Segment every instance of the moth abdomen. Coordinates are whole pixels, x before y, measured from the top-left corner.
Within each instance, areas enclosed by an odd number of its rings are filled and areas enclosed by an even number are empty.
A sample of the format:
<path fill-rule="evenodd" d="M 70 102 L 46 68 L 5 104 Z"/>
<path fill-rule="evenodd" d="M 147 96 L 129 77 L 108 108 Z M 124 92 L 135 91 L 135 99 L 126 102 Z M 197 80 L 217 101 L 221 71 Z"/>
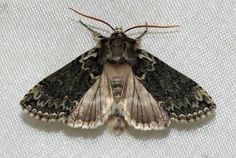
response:
<path fill-rule="evenodd" d="M 119 134 L 123 132 L 127 129 L 128 125 L 126 121 L 124 120 L 124 116 L 115 114 L 113 114 L 109 116 L 107 126 L 108 126 L 108 130 L 109 129 L 116 134 Z"/>

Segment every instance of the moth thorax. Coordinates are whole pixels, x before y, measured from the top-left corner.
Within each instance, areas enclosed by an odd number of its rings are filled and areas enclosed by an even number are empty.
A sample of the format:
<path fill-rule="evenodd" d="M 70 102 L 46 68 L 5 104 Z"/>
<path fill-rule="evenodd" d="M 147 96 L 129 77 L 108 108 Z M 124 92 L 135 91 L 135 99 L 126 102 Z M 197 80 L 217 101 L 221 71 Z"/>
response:
<path fill-rule="evenodd" d="M 113 58 L 122 57 L 122 55 L 125 51 L 126 47 L 126 45 L 122 40 L 118 38 L 119 39 L 113 39 L 115 40 L 111 41 L 110 46 L 112 54 L 112 56 Z"/>

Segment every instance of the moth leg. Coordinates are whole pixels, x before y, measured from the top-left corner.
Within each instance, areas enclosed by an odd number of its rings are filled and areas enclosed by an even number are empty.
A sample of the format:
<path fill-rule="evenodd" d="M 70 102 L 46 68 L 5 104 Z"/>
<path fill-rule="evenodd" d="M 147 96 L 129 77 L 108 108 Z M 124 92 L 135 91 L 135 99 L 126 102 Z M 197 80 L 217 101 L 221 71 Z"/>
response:
<path fill-rule="evenodd" d="M 93 37 L 93 39 L 97 42 L 101 40 L 103 38 L 104 38 L 100 33 L 92 29 L 84 23 L 81 21 L 79 21 L 80 23 L 92 33 Z"/>

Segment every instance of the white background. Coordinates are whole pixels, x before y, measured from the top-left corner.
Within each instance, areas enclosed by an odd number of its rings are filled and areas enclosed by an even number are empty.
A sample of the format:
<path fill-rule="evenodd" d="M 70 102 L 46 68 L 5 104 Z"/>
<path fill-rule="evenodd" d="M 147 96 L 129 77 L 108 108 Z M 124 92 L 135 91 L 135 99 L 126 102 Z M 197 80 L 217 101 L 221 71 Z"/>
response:
<path fill-rule="evenodd" d="M 209 0 L 205 1 L 199 0 L 147 0 L 65 0 L 0 0 L 0 98 L 1 102 L 0 109 L 0 157 L 106 157 L 178 157 L 195 158 L 236 157 L 235 147 L 236 137 L 236 111 L 235 86 L 236 75 L 235 71 L 236 65 L 236 39 L 235 35 L 236 29 L 236 0 Z M 214 99 L 217 106 L 216 114 L 208 119 L 188 126 L 174 123 L 167 130 L 160 132 L 141 132 L 130 129 L 128 133 L 118 136 L 111 133 L 103 127 L 93 130 L 72 129 L 62 124 L 46 124 L 23 115 L 19 105 L 19 102 L 27 91 L 35 84 L 45 77 L 63 66 L 84 52 L 92 48 L 95 44 L 89 32 L 78 23 L 79 19 L 97 28 L 106 35 L 110 34 L 104 30 L 111 31 L 108 27 L 100 23 L 82 17 L 70 11 L 67 7 L 72 7 L 90 15 L 103 19 L 115 26 L 122 26 L 126 28 L 138 24 L 143 24 L 147 22 L 151 24 L 176 24 L 181 25 L 181 29 L 150 29 L 148 34 L 143 38 L 142 48 L 155 55 L 159 58 L 196 81 L 205 88 Z M 134 37 L 138 36 L 144 29 L 140 29 L 128 33 Z"/>

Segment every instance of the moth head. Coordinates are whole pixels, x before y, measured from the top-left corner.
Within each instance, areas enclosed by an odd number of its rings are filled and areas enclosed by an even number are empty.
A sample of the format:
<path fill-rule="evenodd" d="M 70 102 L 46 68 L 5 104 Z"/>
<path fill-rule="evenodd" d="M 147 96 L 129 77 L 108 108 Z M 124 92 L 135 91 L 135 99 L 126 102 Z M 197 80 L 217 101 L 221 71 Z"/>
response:
<path fill-rule="evenodd" d="M 102 49 L 102 55 L 106 61 L 109 61 L 119 63 L 125 62 L 131 64 L 135 62 L 135 58 L 136 50 L 138 46 L 137 40 L 129 37 L 128 37 L 122 29 L 120 26 L 119 28 L 115 28 L 114 31 L 110 36 L 111 37 L 105 37 L 104 40 L 101 40 L 100 45 Z"/>
<path fill-rule="evenodd" d="M 143 35 L 147 32 L 147 28 L 165 28 L 180 27 L 177 25 L 168 26 L 148 25 L 147 23 L 144 25 L 136 25 L 127 29 L 124 32 L 121 27 L 117 27 L 115 28 L 111 25 L 103 20 L 82 13 L 71 8 L 68 9 L 70 9 L 78 14 L 87 18 L 95 20 L 103 23 L 110 27 L 114 32 L 113 32 L 109 38 L 103 36 L 86 25 L 81 21 L 79 22 L 88 29 L 93 35 L 95 40 L 98 41 L 98 47 L 99 45 L 102 49 L 101 55 L 104 57 L 103 61 L 107 61 L 108 60 L 118 62 L 126 62 L 130 63 L 135 60 L 135 49 L 139 47 L 140 40 Z M 134 39 L 130 38 L 126 35 L 126 32 L 137 28 L 146 28 L 146 29 L 141 35 Z"/>
<path fill-rule="evenodd" d="M 110 50 L 110 51 L 112 58 L 117 59 L 121 58 L 124 52 L 125 54 L 126 50 L 126 49 L 129 44 L 127 40 L 128 38 L 122 30 L 121 26 L 120 28 L 116 28 L 115 30 L 116 31 L 111 34 L 110 38 L 108 38 L 108 43 Z"/>

